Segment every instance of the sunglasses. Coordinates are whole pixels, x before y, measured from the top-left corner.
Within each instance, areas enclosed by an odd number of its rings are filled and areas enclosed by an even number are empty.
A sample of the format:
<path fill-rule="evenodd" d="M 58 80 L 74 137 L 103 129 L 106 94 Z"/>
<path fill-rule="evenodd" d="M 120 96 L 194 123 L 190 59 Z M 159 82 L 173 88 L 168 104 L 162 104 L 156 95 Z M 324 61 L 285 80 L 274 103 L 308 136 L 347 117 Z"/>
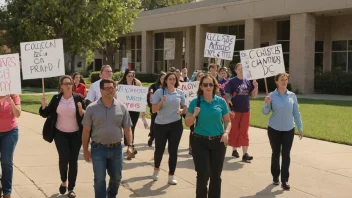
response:
<path fill-rule="evenodd" d="M 202 86 L 205 87 L 214 87 L 214 84 L 212 83 L 202 83 Z"/>

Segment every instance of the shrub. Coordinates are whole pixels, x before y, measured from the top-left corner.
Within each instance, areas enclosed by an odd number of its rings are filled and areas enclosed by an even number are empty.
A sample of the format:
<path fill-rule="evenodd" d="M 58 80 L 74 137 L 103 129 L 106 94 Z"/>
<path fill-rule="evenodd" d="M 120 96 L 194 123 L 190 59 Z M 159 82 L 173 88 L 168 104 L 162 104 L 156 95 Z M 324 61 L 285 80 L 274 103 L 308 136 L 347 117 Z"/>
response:
<path fill-rule="evenodd" d="M 118 81 L 123 77 L 123 73 L 121 72 L 117 72 L 113 73 L 113 76 L 112 77 L 114 81 Z"/>
<path fill-rule="evenodd" d="M 30 87 L 41 88 L 42 86 L 42 79 L 35 79 L 23 80 L 23 78 L 21 78 L 21 83 L 22 87 Z M 51 89 L 58 88 L 59 82 L 59 77 L 53 77 L 51 78 L 45 78 L 44 81 L 45 88 L 49 88 Z"/>
<path fill-rule="evenodd" d="M 352 95 L 352 72 L 327 72 L 323 73 L 317 72 L 315 75 L 314 85 L 314 89 L 316 93 L 325 94 L 349 95 Z"/>
<path fill-rule="evenodd" d="M 151 83 L 156 81 L 159 75 L 160 74 L 146 73 L 136 73 L 136 78 L 142 82 L 143 83 Z"/>
<path fill-rule="evenodd" d="M 89 76 L 91 84 L 92 83 L 93 83 L 101 78 L 99 76 L 100 72 L 98 71 L 95 72 L 92 72 Z"/>

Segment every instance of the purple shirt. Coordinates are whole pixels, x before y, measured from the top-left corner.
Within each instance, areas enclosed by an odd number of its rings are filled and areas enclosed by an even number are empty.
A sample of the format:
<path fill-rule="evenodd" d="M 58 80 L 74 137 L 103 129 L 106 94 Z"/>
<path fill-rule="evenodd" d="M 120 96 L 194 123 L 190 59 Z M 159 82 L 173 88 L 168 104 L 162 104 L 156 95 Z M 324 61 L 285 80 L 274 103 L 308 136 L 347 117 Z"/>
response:
<path fill-rule="evenodd" d="M 240 112 L 244 113 L 245 112 L 249 112 L 250 108 L 250 104 L 249 99 L 250 99 L 250 95 L 254 88 L 249 80 L 245 79 L 238 79 L 237 77 L 233 77 L 226 85 L 225 88 L 225 92 L 230 94 L 232 97 L 231 101 L 232 103 L 232 110 L 235 112 Z"/>
<path fill-rule="evenodd" d="M 224 90 L 225 86 L 228 82 L 228 80 L 226 79 L 221 79 L 221 81 L 219 77 L 217 77 L 217 79 L 220 89 L 221 96 L 225 96 L 225 91 Z"/>

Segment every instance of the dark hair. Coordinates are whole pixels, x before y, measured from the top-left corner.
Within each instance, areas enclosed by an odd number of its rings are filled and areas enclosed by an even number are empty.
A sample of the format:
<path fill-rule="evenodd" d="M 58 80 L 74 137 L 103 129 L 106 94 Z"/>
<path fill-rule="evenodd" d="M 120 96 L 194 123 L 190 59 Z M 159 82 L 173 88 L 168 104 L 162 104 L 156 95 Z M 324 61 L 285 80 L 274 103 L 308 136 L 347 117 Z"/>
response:
<path fill-rule="evenodd" d="M 75 72 L 72 76 L 73 81 L 77 75 L 80 75 L 80 83 L 85 84 L 85 82 L 82 76 L 79 72 Z"/>
<path fill-rule="evenodd" d="M 109 65 L 103 65 L 100 70 L 100 74 L 101 73 L 103 72 L 105 68 L 110 67 L 111 69 L 111 66 Z"/>
<path fill-rule="evenodd" d="M 61 86 L 63 83 L 64 79 L 69 79 L 71 81 L 72 85 L 72 91 L 74 91 L 73 80 L 71 76 L 67 75 L 64 75 L 60 77 L 59 80 L 58 92 L 61 93 L 62 93 Z"/>
<path fill-rule="evenodd" d="M 112 83 L 115 88 L 116 86 L 116 82 L 115 81 L 111 79 L 105 79 L 107 78 L 103 79 L 100 81 L 100 89 L 104 89 L 104 84 L 111 83 Z"/>
<path fill-rule="evenodd" d="M 169 72 L 175 72 L 176 71 L 175 67 L 170 67 L 169 70 Z"/>
<path fill-rule="evenodd" d="M 166 74 L 165 72 L 160 72 L 160 73 L 156 81 L 155 82 L 155 83 L 158 88 L 161 84 L 160 80 L 163 75 L 167 75 Z"/>
<path fill-rule="evenodd" d="M 217 71 L 219 67 L 217 64 L 213 63 L 212 63 L 208 66 L 208 70 L 209 72 L 211 68 L 216 68 Z"/>
<path fill-rule="evenodd" d="M 201 88 L 202 84 L 204 80 L 204 79 L 209 78 L 211 78 L 213 82 L 214 85 L 213 94 L 220 96 L 220 88 L 218 83 L 216 79 L 212 76 L 208 74 L 205 74 L 201 79 L 199 85 L 199 87 L 197 92 L 197 96 L 200 97 L 202 94 L 203 96 L 203 90 Z"/>
<path fill-rule="evenodd" d="M 164 80 L 163 85 L 162 83 L 162 88 L 167 88 L 167 83 L 166 82 L 169 77 L 169 76 L 174 75 L 176 79 L 175 88 L 178 88 L 179 84 L 178 78 L 177 78 L 176 74 L 172 72 L 168 72 L 165 77 Z"/>
<path fill-rule="evenodd" d="M 289 74 L 287 73 L 279 73 L 275 76 L 274 80 L 275 78 L 275 82 L 278 81 L 281 76 L 287 76 L 285 77 L 289 78 Z"/>
<path fill-rule="evenodd" d="M 223 71 L 227 73 L 228 73 L 228 69 L 226 67 L 222 67 L 219 69 L 219 73 L 221 73 Z"/>
<path fill-rule="evenodd" d="M 127 84 L 127 76 L 129 73 L 133 73 L 134 76 L 135 76 L 135 72 L 132 70 L 126 69 L 124 75 L 123 76 L 117 84 Z M 135 78 L 133 80 L 133 84 L 136 84 L 136 82 Z"/>

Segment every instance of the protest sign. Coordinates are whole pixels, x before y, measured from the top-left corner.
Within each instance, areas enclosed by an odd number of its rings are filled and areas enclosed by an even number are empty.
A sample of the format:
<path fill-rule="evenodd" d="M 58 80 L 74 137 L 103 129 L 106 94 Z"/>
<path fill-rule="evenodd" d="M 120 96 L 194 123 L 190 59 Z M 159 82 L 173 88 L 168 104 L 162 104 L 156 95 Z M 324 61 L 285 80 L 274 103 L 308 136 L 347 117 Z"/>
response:
<path fill-rule="evenodd" d="M 189 106 L 190 102 L 195 98 L 197 98 L 197 93 L 199 85 L 199 81 L 195 81 L 193 82 L 184 82 L 180 83 L 179 89 L 180 89 L 184 92 L 186 101 L 185 105 Z"/>
<path fill-rule="evenodd" d="M 19 54 L 9 54 L 7 55 L 0 55 L 0 96 L 4 96 L 10 94 L 20 94 L 21 92 L 21 84 L 20 69 L 19 58 Z"/>
<path fill-rule="evenodd" d="M 285 71 L 284 61 L 283 57 L 282 48 L 281 44 L 260 48 L 248 50 L 241 51 L 240 54 L 242 66 L 243 74 L 244 78 L 251 80 L 254 79 L 259 79 L 274 76 L 279 73 L 284 73 Z"/>
<path fill-rule="evenodd" d="M 175 56 L 175 39 L 173 38 L 167 38 L 165 39 L 164 40 L 164 60 L 173 60 Z"/>
<path fill-rule="evenodd" d="M 122 101 L 120 102 L 124 103 L 128 110 L 129 111 L 144 112 L 146 111 L 147 99 L 147 95 L 148 89 L 145 87 L 140 86 L 124 85 L 118 85 L 117 90 L 117 100 Z"/>
<path fill-rule="evenodd" d="M 206 37 L 204 53 L 204 57 L 216 58 L 228 60 L 232 60 L 234 51 L 236 36 L 232 35 L 219 34 L 213 33 L 207 33 Z"/>
<path fill-rule="evenodd" d="M 45 78 L 58 76 L 65 75 L 64 55 L 63 48 L 63 43 L 62 39 L 57 39 L 53 40 L 49 40 L 30 42 L 22 43 L 20 44 L 21 50 L 21 55 L 23 80 L 30 79 Z"/>

